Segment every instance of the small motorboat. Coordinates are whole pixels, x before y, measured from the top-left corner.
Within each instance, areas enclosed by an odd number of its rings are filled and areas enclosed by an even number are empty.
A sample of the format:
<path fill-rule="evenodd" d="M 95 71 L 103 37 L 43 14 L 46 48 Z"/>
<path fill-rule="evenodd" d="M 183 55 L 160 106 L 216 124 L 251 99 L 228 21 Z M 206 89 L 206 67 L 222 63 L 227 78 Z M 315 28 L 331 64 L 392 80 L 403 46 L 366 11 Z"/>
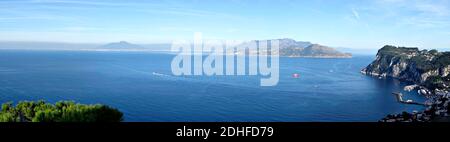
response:
<path fill-rule="evenodd" d="M 300 74 L 296 73 L 292 74 L 292 77 L 295 78 L 299 78 L 300 76 Z"/>

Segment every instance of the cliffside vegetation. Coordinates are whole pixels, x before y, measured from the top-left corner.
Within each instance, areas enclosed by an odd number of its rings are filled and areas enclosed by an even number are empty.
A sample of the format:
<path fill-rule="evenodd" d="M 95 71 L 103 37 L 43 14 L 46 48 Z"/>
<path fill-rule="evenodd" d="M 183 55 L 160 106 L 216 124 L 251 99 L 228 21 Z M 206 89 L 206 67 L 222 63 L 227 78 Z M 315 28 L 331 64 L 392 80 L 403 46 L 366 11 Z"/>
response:
<path fill-rule="evenodd" d="M 293 47 L 289 48 L 281 48 L 280 51 L 280 55 L 294 57 L 331 57 L 340 58 L 338 57 L 345 58 L 349 58 L 353 56 L 349 53 L 342 53 L 338 51 L 333 48 L 317 44 L 312 44 L 304 48 L 297 48 Z"/>
<path fill-rule="evenodd" d="M 416 67 L 418 69 L 423 72 L 425 72 L 448 65 L 450 65 L 450 52 L 439 52 L 434 49 L 429 51 L 427 50 L 418 51 L 420 50 L 418 48 L 398 47 L 387 45 L 385 46 L 379 50 L 378 55 L 381 56 L 388 56 L 393 58 L 397 57 L 403 60 L 407 60 L 413 63 Z"/>
<path fill-rule="evenodd" d="M 439 52 L 436 50 L 419 50 L 418 48 L 398 47 L 394 46 L 386 45 L 378 51 L 377 59 L 374 61 L 364 69 L 362 71 L 363 73 L 368 74 L 375 76 L 386 77 L 392 77 L 400 79 L 414 82 L 421 85 L 425 86 L 430 89 L 437 89 L 435 88 L 444 89 L 448 89 L 450 77 L 450 52 Z"/>
<path fill-rule="evenodd" d="M 4 103 L 2 107 L 0 114 L 0 122 L 119 122 L 123 120 L 123 114 L 118 110 L 105 105 L 91 105 L 77 104 L 71 101 L 62 101 L 55 104 L 50 104 L 43 101 L 39 101 L 35 102 L 31 101 L 22 101 L 14 106 L 12 102 Z"/>

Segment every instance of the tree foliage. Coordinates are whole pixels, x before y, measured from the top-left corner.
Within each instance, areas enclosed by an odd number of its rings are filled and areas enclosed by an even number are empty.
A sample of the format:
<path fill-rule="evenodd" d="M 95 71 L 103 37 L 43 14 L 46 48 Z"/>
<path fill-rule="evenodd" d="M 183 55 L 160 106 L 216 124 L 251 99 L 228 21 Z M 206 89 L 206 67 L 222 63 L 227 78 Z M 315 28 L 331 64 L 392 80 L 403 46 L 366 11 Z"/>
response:
<path fill-rule="evenodd" d="M 387 45 L 385 46 L 379 50 L 378 55 L 381 56 L 385 57 L 384 59 L 386 60 L 388 64 L 386 65 L 390 65 L 389 64 L 390 59 L 394 58 L 400 60 L 404 62 L 409 62 L 413 63 L 416 68 L 422 73 L 432 70 L 441 68 L 446 67 L 450 65 L 450 52 L 439 52 L 439 51 L 435 49 L 429 50 L 431 51 L 425 50 L 419 51 L 419 49 L 415 47 L 399 47 Z M 385 64 L 383 67 L 387 67 Z"/>
<path fill-rule="evenodd" d="M 90 105 L 80 104 L 70 101 L 61 101 L 54 104 L 47 103 L 43 101 L 22 101 L 15 105 L 15 106 L 10 102 L 2 104 L 2 108 L 0 114 L 0 122 L 118 122 L 123 121 L 123 113 L 116 109 L 105 105 L 95 104 L 97 105 Z"/>

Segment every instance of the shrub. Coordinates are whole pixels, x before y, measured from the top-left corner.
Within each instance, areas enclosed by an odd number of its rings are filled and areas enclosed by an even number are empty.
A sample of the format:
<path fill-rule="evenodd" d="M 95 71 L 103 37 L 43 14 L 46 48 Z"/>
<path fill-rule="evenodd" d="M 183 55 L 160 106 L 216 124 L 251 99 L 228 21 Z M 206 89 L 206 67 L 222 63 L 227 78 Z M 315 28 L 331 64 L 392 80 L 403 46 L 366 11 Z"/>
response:
<path fill-rule="evenodd" d="M 61 101 L 56 103 L 55 105 L 47 103 L 43 101 L 34 102 L 32 101 L 22 101 L 15 106 L 10 102 L 3 104 L 0 114 L 0 122 L 118 122 L 123 121 L 123 113 L 114 108 L 104 105 L 97 104 L 93 105 L 78 104 L 71 101 Z"/>

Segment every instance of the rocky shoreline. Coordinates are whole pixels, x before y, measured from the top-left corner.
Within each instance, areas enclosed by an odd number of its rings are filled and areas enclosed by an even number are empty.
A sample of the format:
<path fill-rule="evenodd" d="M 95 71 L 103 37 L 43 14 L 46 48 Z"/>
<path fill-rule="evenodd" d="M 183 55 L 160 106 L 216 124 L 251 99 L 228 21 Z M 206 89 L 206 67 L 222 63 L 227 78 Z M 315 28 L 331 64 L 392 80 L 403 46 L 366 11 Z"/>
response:
<path fill-rule="evenodd" d="M 429 98 L 428 102 L 430 102 L 427 106 L 425 110 L 420 112 L 418 111 L 413 111 L 412 113 L 406 112 L 404 112 L 400 114 L 391 114 L 380 120 L 380 122 L 439 122 L 443 121 L 446 122 L 450 121 L 450 110 L 449 112 L 450 107 L 449 102 L 450 104 L 450 93 L 448 92 L 440 92 L 438 93 L 433 95 Z"/>
<path fill-rule="evenodd" d="M 396 78 L 401 80 L 413 82 L 416 84 L 415 85 L 405 86 L 404 91 L 410 91 L 417 90 L 419 95 L 423 95 L 428 98 L 427 102 L 423 103 L 426 107 L 425 111 L 404 112 L 400 114 L 391 114 L 380 120 L 380 122 L 423 122 L 450 121 L 450 105 L 449 107 L 450 99 L 450 52 L 439 52 L 436 50 L 419 50 L 418 48 L 400 47 L 391 46 L 387 45 L 380 49 L 377 54 L 376 59 L 369 65 L 365 68 L 361 70 L 361 73 L 382 79 L 388 77 Z M 398 102 L 408 103 L 409 101 L 412 105 L 412 100 L 405 101 L 401 100 Z"/>

